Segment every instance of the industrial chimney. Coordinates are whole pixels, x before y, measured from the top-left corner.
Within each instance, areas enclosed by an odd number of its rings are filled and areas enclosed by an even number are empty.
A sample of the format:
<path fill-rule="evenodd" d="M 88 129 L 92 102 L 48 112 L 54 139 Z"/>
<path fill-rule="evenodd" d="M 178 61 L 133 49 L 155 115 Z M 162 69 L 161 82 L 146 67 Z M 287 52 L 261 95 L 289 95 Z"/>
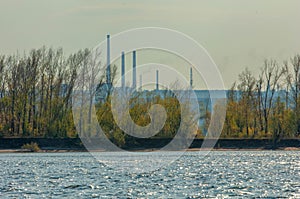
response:
<path fill-rule="evenodd" d="M 132 88 L 135 89 L 136 89 L 136 51 L 133 51 L 133 77 Z"/>
<path fill-rule="evenodd" d="M 106 75 L 106 81 L 107 85 L 111 86 L 111 75 L 110 60 L 110 36 L 108 33 L 107 38 L 107 60 Z"/>
<path fill-rule="evenodd" d="M 122 52 L 121 59 L 121 73 L 122 85 L 122 89 L 126 88 L 125 87 L 125 56 L 124 52 Z"/>
<path fill-rule="evenodd" d="M 156 70 L 156 91 L 160 90 L 159 89 L 159 72 L 160 71 Z"/>

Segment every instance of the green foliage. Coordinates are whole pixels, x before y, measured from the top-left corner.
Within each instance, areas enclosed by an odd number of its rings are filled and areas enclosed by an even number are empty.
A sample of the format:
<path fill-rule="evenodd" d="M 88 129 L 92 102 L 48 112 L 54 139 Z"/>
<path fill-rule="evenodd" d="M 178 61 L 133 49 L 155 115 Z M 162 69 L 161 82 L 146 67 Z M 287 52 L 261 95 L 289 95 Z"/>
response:
<path fill-rule="evenodd" d="M 66 57 L 62 49 L 55 49 L 43 47 L 32 51 L 26 55 L 0 56 L 0 137 L 46 137 L 51 138 L 78 137 L 74 125 L 71 104 L 71 99 L 76 77 L 83 62 L 90 63 L 90 51 L 85 49 Z M 240 74 L 237 83 L 229 90 L 226 116 L 221 137 L 228 138 L 271 138 L 275 140 L 283 138 L 289 138 L 300 137 L 300 55 L 296 55 L 289 62 L 285 62 L 282 66 L 273 60 L 266 60 L 260 73 L 256 76 L 247 69 Z M 152 122 L 149 113 L 150 107 L 155 104 L 163 106 L 166 111 L 167 119 L 164 126 L 154 137 L 159 138 L 170 138 L 174 137 L 180 126 L 181 121 L 185 124 L 185 130 L 189 130 L 192 119 L 184 120 L 180 117 L 182 108 L 189 109 L 189 104 L 179 104 L 178 100 L 170 94 L 163 97 L 156 96 L 155 92 L 149 92 L 146 99 L 137 96 L 130 99 L 130 115 L 135 124 L 146 127 Z M 112 114 L 109 96 L 106 102 L 97 105 L 97 118 L 107 137 L 119 146 L 123 146 L 129 140 L 134 138 L 125 134 L 118 126 Z M 207 132 L 211 118 L 211 114 L 206 108 L 200 112 L 204 113 L 201 117 L 204 122 L 202 128 L 187 136 L 202 138 Z M 274 93 L 284 91 L 286 95 L 277 97 Z M 219 126 L 211 127 L 211 131 L 219 131 Z M 162 116 L 158 114 L 152 119 L 161 120 Z M 216 105 L 213 109 L 217 112 L 222 106 Z M 127 126 L 128 119 L 124 118 L 121 122 Z M 112 73 L 112 78 L 115 79 L 116 67 Z M 102 82 L 87 82 L 92 85 Z M 221 115 L 216 115 L 216 118 L 223 119 Z M 195 114 L 190 110 L 191 118 Z M 88 125 L 82 128 L 91 128 Z M 237 91 L 241 94 L 237 97 Z M 103 72 L 100 76 L 105 77 Z"/>
<path fill-rule="evenodd" d="M 154 137 L 157 138 L 170 138 L 174 137 L 178 130 L 181 122 L 183 122 L 182 126 L 190 126 L 191 121 L 181 121 L 181 106 L 188 106 L 185 104 L 180 105 L 178 100 L 174 97 L 169 96 L 165 96 L 164 98 L 159 97 L 155 97 L 155 93 L 151 93 L 154 95 L 149 94 L 147 99 L 136 97 L 130 99 L 130 116 L 134 123 L 140 126 L 146 126 L 150 124 L 151 120 L 149 114 L 149 110 L 152 105 L 157 104 L 162 105 L 166 111 L 167 117 L 166 121 L 163 127 Z M 111 108 L 110 99 L 104 103 L 97 105 L 97 112 L 98 120 L 107 137 L 114 143 L 119 146 L 123 146 L 127 141 L 134 142 L 135 138 L 128 135 L 123 132 L 116 123 L 111 112 Z M 127 120 L 130 118 L 121 117 L 123 121 L 117 121 L 126 125 L 130 125 L 130 124 Z M 161 115 L 156 115 L 151 119 L 157 120 L 161 119 Z M 198 132 L 198 137 L 200 132 L 195 131 L 193 135 L 186 135 L 189 136 L 195 136 Z M 127 129 L 131 129 L 131 127 L 127 126 Z M 190 113 L 191 117 L 193 114 L 191 111 Z M 189 129 L 185 130 L 188 132 Z"/>
<path fill-rule="evenodd" d="M 24 149 L 28 150 L 32 152 L 36 152 L 40 151 L 40 149 L 37 143 L 33 142 L 25 144 L 22 146 L 22 149 Z"/>
<path fill-rule="evenodd" d="M 71 116 L 71 96 L 77 69 L 85 55 L 82 50 L 68 57 L 64 57 L 62 49 L 55 50 L 51 48 L 48 49 L 44 47 L 36 50 L 33 50 L 27 55 L 22 56 L 18 55 L 4 57 L 0 56 L 0 112 L 0 127 L 4 137 L 74 137 L 75 131 L 72 117 Z M 64 84 L 69 86 L 64 88 Z"/>
<path fill-rule="evenodd" d="M 239 82 L 237 85 L 237 91 L 235 84 L 229 92 L 225 122 L 221 137 L 255 138 L 269 138 L 276 141 L 282 138 L 292 138 L 298 136 L 300 128 L 300 86 L 300 81 L 299 77 L 300 73 L 300 56 L 295 56 L 291 62 L 292 67 L 290 67 L 287 61 L 282 68 L 273 60 L 265 61 L 265 65 L 258 77 L 256 79 L 251 72 L 247 69 L 239 75 Z M 235 90 L 240 93 L 240 97 L 238 99 L 234 94 Z M 286 90 L 281 88 L 286 87 Z M 288 80 L 287 82 L 281 80 Z M 280 95 L 275 95 L 276 93 Z"/>

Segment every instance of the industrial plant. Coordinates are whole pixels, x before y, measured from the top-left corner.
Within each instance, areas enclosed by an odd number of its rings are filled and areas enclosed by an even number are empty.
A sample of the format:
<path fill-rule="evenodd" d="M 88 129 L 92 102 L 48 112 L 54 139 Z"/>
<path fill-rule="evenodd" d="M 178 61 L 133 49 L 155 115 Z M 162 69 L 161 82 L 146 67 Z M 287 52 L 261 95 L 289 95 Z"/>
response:
<path fill-rule="evenodd" d="M 139 89 L 137 89 L 137 50 L 132 51 L 132 82 L 131 86 L 126 86 L 125 73 L 125 52 L 120 52 L 121 58 L 120 62 L 121 68 L 120 67 L 121 75 L 121 83 L 120 87 L 113 87 L 113 83 L 111 77 L 111 59 L 110 54 L 111 49 L 110 44 L 110 35 L 107 35 L 107 49 L 106 72 L 106 78 L 105 82 L 95 94 L 95 99 L 96 103 L 99 102 L 104 102 L 107 98 L 108 94 L 112 88 L 124 91 L 125 90 L 137 93 L 140 95 L 138 96 L 146 99 L 150 92 L 152 95 L 159 96 L 163 98 L 166 96 L 169 96 L 174 92 L 168 89 L 160 89 L 160 70 L 155 70 L 156 74 L 152 75 L 156 77 L 155 89 L 151 90 L 142 89 L 142 75 L 140 74 L 139 78 L 140 82 Z M 177 93 L 180 92 L 184 95 L 188 90 L 193 92 L 195 94 L 200 110 L 201 115 L 205 116 L 204 115 L 207 111 L 211 112 L 213 108 L 214 100 L 210 98 L 210 94 L 214 91 L 214 96 L 218 96 L 218 93 L 222 94 L 222 91 L 215 90 L 211 91 L 207 90 L 193 90 L 193 69 L 191 66 L 189 69 L 189 89 L 177 91 Z M 198 124 L 201 126 L 205 123 L 205 117 L 200 116 Z"/>

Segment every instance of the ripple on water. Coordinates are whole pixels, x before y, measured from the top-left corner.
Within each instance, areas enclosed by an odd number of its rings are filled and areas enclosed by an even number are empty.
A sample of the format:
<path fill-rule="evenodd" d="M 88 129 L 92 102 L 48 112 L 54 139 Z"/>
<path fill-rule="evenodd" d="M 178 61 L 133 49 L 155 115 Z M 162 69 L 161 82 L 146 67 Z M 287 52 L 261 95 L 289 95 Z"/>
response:
<path fill-rule="evenodd" d="M 1 177 L 0 186 L 0 198 L 100 198 L 113 198 L 118 196 L 125 198 L 155 198 L 159 197 L 172 198 L 181 198 L 238 197 L 283 197 L 300 198 L 300 156 L 298 152 L 284 151 L 247 151 L 223 152 L 213 151 L 204 159 L 195 152 L 189 152 L 176 161 L 164 168 L 151 173 L 133 174 L 118 172 L 98 162 L 88 153 L 68 153 L 64 154 L 56 153 L 22 154 L 0 154 Z M 105 161 L 118 162 L 120 157 L 109 154 L 110 158 Z M 135 162 L 137 167 L 142 166 L 141 162 L 138 158 Z M 174 153 L 167 153 L 162 156 L 174 155 Z"/>

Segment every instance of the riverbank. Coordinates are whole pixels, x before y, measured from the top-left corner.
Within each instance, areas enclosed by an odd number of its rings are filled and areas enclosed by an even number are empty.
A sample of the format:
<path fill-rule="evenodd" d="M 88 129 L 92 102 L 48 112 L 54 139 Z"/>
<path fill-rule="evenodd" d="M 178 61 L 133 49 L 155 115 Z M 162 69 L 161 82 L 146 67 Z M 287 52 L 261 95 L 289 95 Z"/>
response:
<path fill-rule="evenodd" d="M 207 148 L 190 148 L 184 151 L 192 152 L 207 151 L 268 151 L 272 150 L 277 151 L 300 151 L 300 147 L 296 148 L 297 147 L 285 147 L 287 148 L 268 149 L 260 148 L 254 149 L 256 148 L 248 149 L 228 148 L 215 148 L 211 150 Z M 55 149 L 51 150 L 41 150 L 36 153 L 61 153 L 80 152 L 106 152 L 103 150 L 94 150 L 90 151 L 86 150 L 80 150 L 76 149 L 72 150 L 62 150 Z M 0 155 L 2 153 L 30 153 L 32 152 L 28 150 L 18 149 L 1 149 L 0 151 Z M 138 149 L 134 150 L 129 150 L 132 152 L 154 152 L 160 150 L 158 149 Z"/>
<path fill-rule="evenodd" d="M 87 141 L 82 142 L 82 140 L 78 138 L 66 138 L 62 139 L 58 138 L 0 138 L 0 153 L 22 153 L 30 151 L 22 148 L 23 145 L 29 143 L 37 143 L 40 148 L 40 152 L 84 152 L 88 151 L 83 143 L 86 143 Z M 206 146 L 209 146 L 215 144 L 213 150 L 234 150 L 238 151 L 243 150 L 300 150 L 300 139 L 282 139 L 276 142 L 272 140 L 268 139 L 206 139 Z M 162 148 L 172 141 L 172 139 L 164 138 L 153 138 L 151 139 L 137 139 L 127 142 L 122 148 L 129 151 L 154 151 L 158 150 Z M 209 150 L 202 146 L 204 139 L 194 139 L 188 151 L 194 151 Z M 94 145 L 93 149 L 89 148 L 91 152 L 92 151 L 105 151 L 105 149 L 101 148 L 101 142 L 104 143 L 99 139 L 94 139 L 91 141 L 89 141 L 89 146 Z"/>

